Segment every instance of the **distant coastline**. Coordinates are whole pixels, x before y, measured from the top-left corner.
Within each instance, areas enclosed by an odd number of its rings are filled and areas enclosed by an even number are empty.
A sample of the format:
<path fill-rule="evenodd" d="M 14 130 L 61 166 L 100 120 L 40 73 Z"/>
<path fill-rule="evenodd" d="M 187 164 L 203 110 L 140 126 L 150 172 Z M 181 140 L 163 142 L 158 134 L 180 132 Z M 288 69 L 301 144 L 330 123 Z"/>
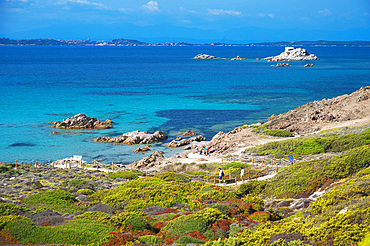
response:
<path fill-rule="evenodd" d="M 304 46 L 311 47 L 315 46 L 328 47 L 370 47 L 370 41 L 326 41 L 322 40 L 316 41 L 308 41 L 286 42 L 268 42 L 258 43 L 236 44 L 217 43 L 201 44 L 197 44 L 182 42 L 149 43 L 131 39 L 115 39 L 108 41 L 101 40 L 95 41 L 89 39 L 85 40 L 75 39 L 71 39 L 57 40 L 49 38 L 50 39 L 18 39 L 0 38 L 0 45 L 19 46 Z"/>

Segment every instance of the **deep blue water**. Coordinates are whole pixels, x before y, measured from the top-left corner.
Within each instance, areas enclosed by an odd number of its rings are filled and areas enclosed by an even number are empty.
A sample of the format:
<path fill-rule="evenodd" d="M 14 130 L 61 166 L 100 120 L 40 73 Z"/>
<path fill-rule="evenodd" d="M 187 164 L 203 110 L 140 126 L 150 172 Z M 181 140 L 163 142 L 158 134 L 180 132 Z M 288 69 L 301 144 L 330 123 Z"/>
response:
<path fill-rule="evenodd" d="M 78 154 L 83 155 L 83 160 L 103 159 L 103 162 L 128 163 L 139 159 L 151 153 L 139 154 L 129 152 L 140 146 L 115 145 L 92 142 L 93 137 L 105 135 L 115 136 L 133 130 L 153 132 L 157 130 L 164 130 L 169 136 L 168 142 L 187 130 L 194 130 L 203 135 L 209 140 L 219 131 L 229 131 L 237 126 L 264 121 L 272 114 L 282 113 L 308 102 L 350 93 L 364 86 L 370 85 L 370 48 L 326 47 L 308 47 L 307 50 L 319 57 L 320 61 L 313 61 L 314 67 L 310 68 L 303 67 L 307 62 L 290 62 L 291 67 L 271 67 L 267 61 L 258 61 L 254 59 L 280 54 L 284 47 L 59 47 L 1 46 L 0 51 L 0 161 L 28 161 L 35 160 L 40 161 L 55 160 Z M 103 120 L 110 118 L 116 123 L 113 129 L 103 130 L 58 130 L 51 128 L 49 122 L 68 118 L 78 113 L 84 113 L 88 116 Z M 248 59 L 244 61 L 219 60 L 195 60 L 191 58 L 200 53 L 204 53 L 221 57 L 231 58 L 238 55 Z M 167 157 L 181 150 L 170 150 L 164 147 L 165 142 L 152 145 L 152 150 L 163 150 Z"/>

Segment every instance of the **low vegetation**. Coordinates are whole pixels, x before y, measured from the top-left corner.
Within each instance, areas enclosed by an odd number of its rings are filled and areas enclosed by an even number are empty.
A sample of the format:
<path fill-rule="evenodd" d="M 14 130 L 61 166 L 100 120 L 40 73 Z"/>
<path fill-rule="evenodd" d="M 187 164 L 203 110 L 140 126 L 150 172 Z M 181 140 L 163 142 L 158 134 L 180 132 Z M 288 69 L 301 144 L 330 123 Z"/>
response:
<path fill-rule="evenodd" d="M 190 244 L 213 246 L 263 245 L 288 246 L 307 245 L 368 245 L 370 232 L 370 130 L 361 133 L 339 136 L 330 135 L 316 138 L 300 138 L 266 144 L 253 150 L 261 154 L 289 155 L 295 153 L 302 155 L 309 153 L 342 152 L 331 158 L 323 158 L 297 163 L 281 169 L 270 181 L 251 181 L 238 186 L 225 187 L 198 182 L 190 182 L 190 175 L 217 174 L 217 167 L 222 165 L 226 173 L 240 173 L 240 167 L 248 168 L 247 164 L 236 162 L 225 164 L 209 164 L 198 170 L 181 174 L 177 172 L 166 172 L 158 173 L 153 177 L 147 177 L 142 174 L 129 171 L 110 174 L 108 178 L 115 179 L 121 178 L 128 181 L 119 184 L 116 188 L 100 190 L 92 179 L 72 179 L 64 182 L 64 190 L 54 189 L 28 195 L 18 204 L 0 203 L 0 235 L 7 243 L 28 244 L 101 245 L 105 246 L 118 245 L 182 245 Z M 51 226 L 47 224 L 37 225 L 33 216 L 37 216 L 46 211 L 52 211 L 59 216 L 69 214 L 71 217 L 62 217 L 62 224 Z M 305 199 L 315 192 L 328 188 L 327 192 L 317 199 L 299 209 L 289 205 L 301 198 Z M 96 205 L 109 205 L 115 212 L 90 210 Z M 87 197 L 87 202 L 80 202 L 75 198 L 82 194 Z M 7 172 L 12 169 L 2 168 Z"/>

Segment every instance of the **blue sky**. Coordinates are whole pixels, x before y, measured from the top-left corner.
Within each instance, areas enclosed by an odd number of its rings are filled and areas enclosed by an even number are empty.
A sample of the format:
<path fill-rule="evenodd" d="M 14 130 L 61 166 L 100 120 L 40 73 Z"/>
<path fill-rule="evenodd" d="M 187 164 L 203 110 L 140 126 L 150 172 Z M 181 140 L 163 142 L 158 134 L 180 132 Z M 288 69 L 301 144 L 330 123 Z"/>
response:
<path fill-rule="evenodd" d="M 233 41 L 237 42 L 258 41 L 290 41 L 323 39 L 328 40 L 370 40 L 370 0 L 364 0 L 227 0 L 154 0 L 37 0 L 0 0 L 0 33 L 1 37 L 20 38 L 54 38 L 58 39 L 79 38 L 84 39 L 88 38 L 95 39 L 133 38 L 148 42 L 163 41 L 193 41 L 206 42 Z"/>

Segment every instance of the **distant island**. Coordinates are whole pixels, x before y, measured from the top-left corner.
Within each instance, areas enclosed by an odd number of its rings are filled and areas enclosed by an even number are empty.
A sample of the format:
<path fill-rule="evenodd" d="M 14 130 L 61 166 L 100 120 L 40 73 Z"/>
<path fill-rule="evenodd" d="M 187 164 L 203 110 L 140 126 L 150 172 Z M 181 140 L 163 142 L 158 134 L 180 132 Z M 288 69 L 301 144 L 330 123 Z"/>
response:
<path fill-rule="evenodd" d="M 115 39 L 108 41 L 101 40 L 95 41 L 89 39 L 85 40 L 73 39 L 57 40 L 49 38 L 47 39 L 18 39 L 0 38 L 0 45 L 22 45 L 20 46 L 29 45 L 42 46 L 46 45 L 51 46 L 305 46 L 310 47 L 314 46 L 333 47 L 370 47 L 370 41 L 326 41 L 322 40 L 316 41 L 308 41 L 286 42 L 270 42 L 258 43 L 236 44 L 217 43 L 203 44 L 195 44 L 183 42 L 172 42 L 158 43 L 154 44 L 131 39 Z"/>

